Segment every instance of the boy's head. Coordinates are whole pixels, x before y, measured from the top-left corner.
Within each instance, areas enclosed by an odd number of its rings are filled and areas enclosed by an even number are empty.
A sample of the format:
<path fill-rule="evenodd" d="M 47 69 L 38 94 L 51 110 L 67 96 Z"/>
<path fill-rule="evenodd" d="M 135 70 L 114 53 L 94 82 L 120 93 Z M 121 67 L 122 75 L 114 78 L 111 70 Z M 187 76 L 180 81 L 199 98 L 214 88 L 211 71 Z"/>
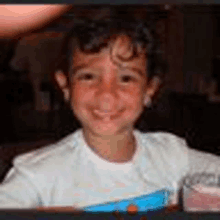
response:
<path fill-rule="evenodd" d="M 144 106 L 157 90 L 157 84 L 155 84 L 152 75 L 149 70 L 149 58 L 152 54 L 153 44 L 153 40 L 146 26 L 140 22 L 113 18 L 111 19 L 92 21 L 85 21 L 83 24 L 75 25 L 65 41 L 64 48 L 64 53 L 65 57 L 62 64 L 62 68 L 56 73 L 56 79 L 64 94 L 65 99 L 69 101 L 75 115 L 81 123 L 83 128 L 100 135 L 112 135 L 124 131 L 133 129 L 135 123 L 143 111 Z"/>

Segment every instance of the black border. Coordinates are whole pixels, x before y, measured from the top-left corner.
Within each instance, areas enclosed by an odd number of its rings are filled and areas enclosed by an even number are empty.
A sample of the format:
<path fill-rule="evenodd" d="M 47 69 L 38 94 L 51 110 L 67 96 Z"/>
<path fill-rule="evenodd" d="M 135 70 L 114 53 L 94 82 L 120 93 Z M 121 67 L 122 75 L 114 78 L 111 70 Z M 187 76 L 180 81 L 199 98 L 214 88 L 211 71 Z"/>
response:
<path fill-rule="evenodd" d="M 112 220 L 116 219 L 120 219 L 119 215 L 115 215 L 112 213 L 92 213 L 86 212 L 79 214 L 75 214 L 68 212 L 64 212 L 60 213 L 52 212 L 49 213 L 45 212 L 41 212 L 26 210 L 10 210 L 2 211 L 1 209 L 0 214 L 0 219 L 15 220 L 19 219 L 20 220 L 27 220 L 31 219 L 42 220 L 48 220 L 53 219 L 58 220 L 63 219 L 61 220 L 78 219 L 112 219 Z M 194 220 L 201 219 L 210 219 L 215 220 L 220 219 L 220 213 L 189 213 L 177 211 L 177 212 L 168 213 L 168 214 L 163 211 L 156 211 L 158 212 L 144 213 L 139 213 L 135 215 L 130 215 L 126 213 L 120 213 L 120 218 L 121 216 L 124 220 L 127 219 L 142 219 L 140 218 L 144 216 L 148 219 L 158 219 L 171 220 L 190 219 Z"/>
<path fill-rule="evenodd" d="M 84 5 L 89 5 L 87 4 L 94 5 L 100 4 L 105 5 L 105 4 L 112 5 L 128 5 L 132 4 L 135 5 L 139 4 L 143 5 L 154 4 L 188 4 L 193 5 L 200 4 L 207 5 L 216 4 L 220 4 L 220 0 L 67 0 L 63 1 L 59 0 L 4 0 L 0 2 L 2 3 L 11 4 L 34 4 L 32 3 L 39 4 L 65 4 Z"/>
<path fill-rule="evenodd" d="M 186 4 L 194 6 L 201 5 L 220 5 L 220 0 L 196 0 L 198 1 L 192 0 L 159 0 L 76 0 L 78 1 L 68 0 L 63 1 L 57 0 L 30 0 L 5 0 L 0 3 L 9 4 L 62 4 L 85 5 L 131 5 L 168 4 L 181 4 L 185 5 Z M 24 220 L 33 219 L 43 220 L 50 219 L 63 219 L 61 220 L 70 219 L 118 219 L 112 213 L 100 214 L 89 213 L 73 214 L 68 212 L 58 213 L 55 212 L 51 213 L 39 212 L 27 210 L 0 210 L 0 219 L 8 219 L 6 220 L 15 219 L 26 219 Z M 220 219 L 220 213 L 197 213 L 175 212 L 167 214 L 162 211 L 159 213 L 151 213 L 151 219 L 212 219 Z M 140 213 L 132 217 L 130 215 L 121 213 L 124 219 L 140 219 L 140 217 L 146 215 L 150 215 L 145 213 Z"/>

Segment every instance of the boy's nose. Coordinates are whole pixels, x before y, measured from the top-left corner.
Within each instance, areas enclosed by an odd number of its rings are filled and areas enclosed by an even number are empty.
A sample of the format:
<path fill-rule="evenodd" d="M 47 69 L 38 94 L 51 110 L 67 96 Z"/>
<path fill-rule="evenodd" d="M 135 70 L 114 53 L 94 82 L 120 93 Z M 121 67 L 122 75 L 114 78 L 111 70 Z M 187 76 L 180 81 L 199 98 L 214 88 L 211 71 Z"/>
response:
<path fill-rule="evenodd" d="M 108 93 L 105 93 L 104 95 L 103 93 L 99 99 L 99 110 L 105 112 L 109 112 L 114 111 L 114 107 L 115 109 L 114 105 L 115 101 L 112 95 Z"/>
<path fill-rule="evenodd" d="M 98 109 L 101 111 L 105 112 L 109 112 L 116 111 L 117 103 L 117 89 L 115 85 L 113 84 L 109 84 L 103 83 L 103 85 L 101 86 L 99 91 L 97 95 L 98 101 Z"/>

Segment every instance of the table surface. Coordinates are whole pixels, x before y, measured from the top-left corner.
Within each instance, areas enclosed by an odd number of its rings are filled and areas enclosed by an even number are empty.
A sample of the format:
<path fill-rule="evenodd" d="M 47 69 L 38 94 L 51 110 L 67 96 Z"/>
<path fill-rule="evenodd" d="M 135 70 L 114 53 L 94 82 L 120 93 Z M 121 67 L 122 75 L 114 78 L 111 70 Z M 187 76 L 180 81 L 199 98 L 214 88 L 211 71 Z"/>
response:
<path fill-rule="evenodd" d="M 60 213 L 54 212 L 39 212 L 35 210 L 0 210 L 0 214 L 0 219 L 6 219 L 10 214 L 10 219 L 17 219 L 18 216 L 20 220 L 21 219 L 26 219 L 24 220 L 31 219 L 65 219 L 95 219 L 119 219 L 117 215 L 116 217 L 113 213 L 88 213 L 74 214 L 70 212 L 64 212 Z M 189 213 L 177 211 L 176 212 L 166 213 L 163 211 L 159 212 L 150 214 L 140 213 L 137 215 L 132 216 L 127 214 L 120 214 L 120 215 L 124 220 L 127 219 L 140 219 L 144 216 L 151 219 L 163 219 L 167 220 L 174 219 L 188 219 L 193 220 L 212 219 L 216 220 L 220 218 L 220 213 Z M 3 216 L 6 218 L 1 218 Z M 11 218 L 11 217 L 15 217 L 16 218 Z"/>

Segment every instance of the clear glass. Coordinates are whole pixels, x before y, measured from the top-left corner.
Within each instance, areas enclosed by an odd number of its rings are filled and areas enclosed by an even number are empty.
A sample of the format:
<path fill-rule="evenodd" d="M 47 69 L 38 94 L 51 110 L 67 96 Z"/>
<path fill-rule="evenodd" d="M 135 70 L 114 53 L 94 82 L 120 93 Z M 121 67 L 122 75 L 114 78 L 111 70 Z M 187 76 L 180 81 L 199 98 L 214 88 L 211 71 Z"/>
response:
<path fill-rule="evenodd" d="M 183 207 L 184 211 L 191 212 L 219 212 L 220 210 L 220 176 L 216 175 L 217 174 L 203 173 L 195 173 L 195 174 L 187 176 L 186 177 L 183 182 L 183 191 L 182 189 L 183 196 Z"/>

